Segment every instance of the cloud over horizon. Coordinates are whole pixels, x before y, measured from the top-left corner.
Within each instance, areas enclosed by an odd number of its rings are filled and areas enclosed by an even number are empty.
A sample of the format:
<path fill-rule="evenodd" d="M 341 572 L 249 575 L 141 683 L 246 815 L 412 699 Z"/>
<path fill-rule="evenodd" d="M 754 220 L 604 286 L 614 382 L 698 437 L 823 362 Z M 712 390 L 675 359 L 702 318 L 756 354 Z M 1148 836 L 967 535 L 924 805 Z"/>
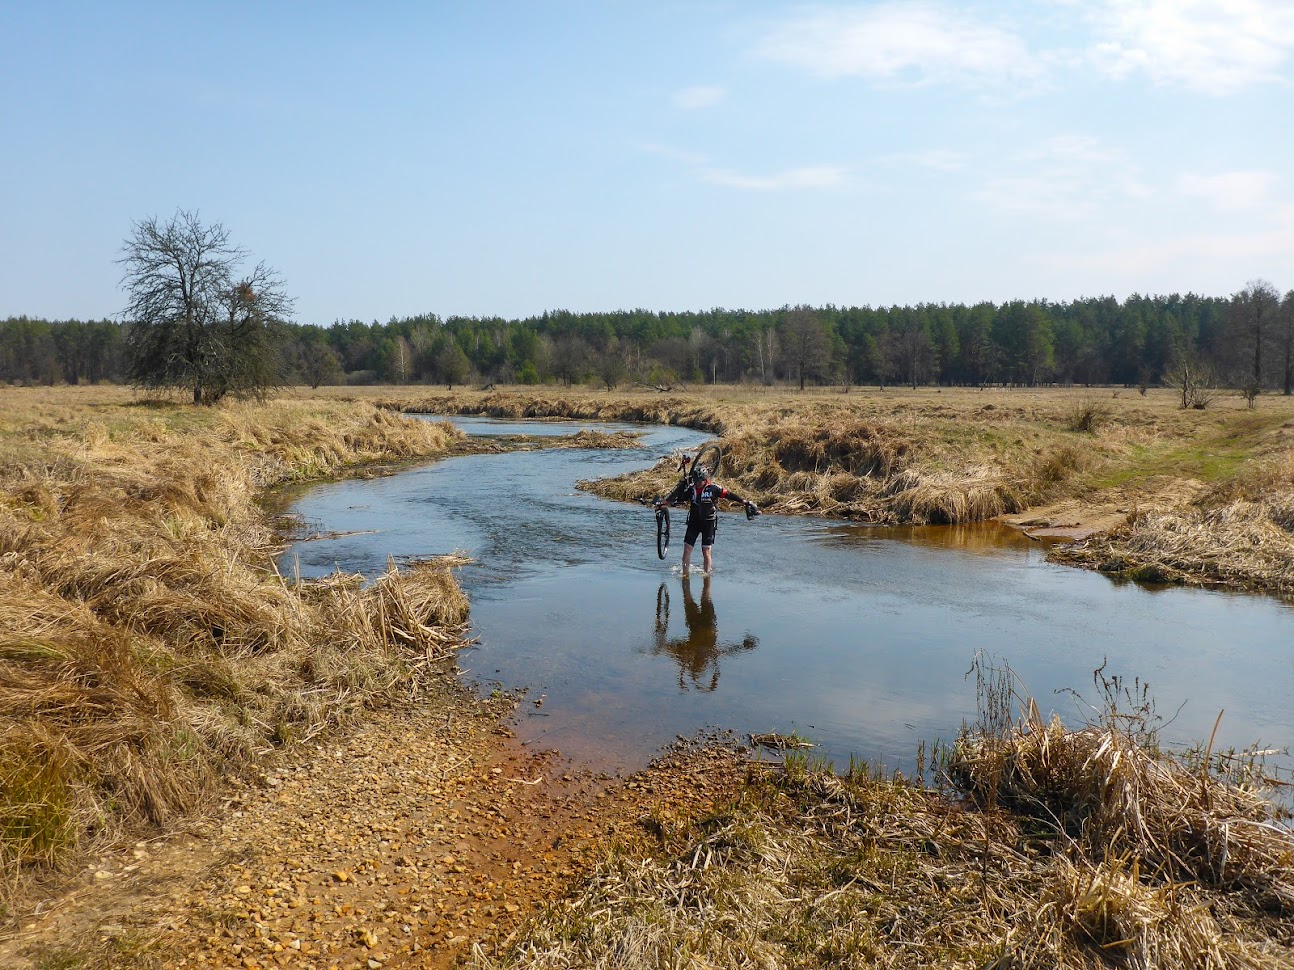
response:
<path fill-rule="evenodd" d="M 788 189 L 833 189 L 843 187 L 847 182 L 847 172 L 842 166 L 804 166 L 765 176 L 750 175 L 722 169 L 708 170 L 702 174 L 702 180 L 713 184 L 737 189 L 755 191 L 770 191 Z"/>
<path fill-rule="evenodd" d="M 824 78 L 855 76 L 877 81 L 924 84 L 956 80 L 993 82 L 1038 76 L 1041 69 L 1022 38 L 1012 31 L 983 23 L 943 6 L 924 2 L 907 2 L 822 10 L 783 23 L 756 45 L 755 55 L 803 69 Z"/>
<path fill-rule="evenodd" d="M 1212 95 L 1225 95 L 1256 84 L 1289 81 L 1288 66 L 1294 47 L 1294 6 L 1283 0 L 1106 0 L 1087 15 L 1101 36 L 1093 46 L 1093 62 L 1115 79 L 1124 79 L 1140 71 L 1160 85 L 1173 84 Z"/>
<path fill-rule="evenodd" d="M 721 103 L 727 95 L 723 88 L 712 85 L 697 85 L 680 90 L 674 94 L 673 99 L 675 105 L 686 110 L 696 110 L 715 106 Z"/>

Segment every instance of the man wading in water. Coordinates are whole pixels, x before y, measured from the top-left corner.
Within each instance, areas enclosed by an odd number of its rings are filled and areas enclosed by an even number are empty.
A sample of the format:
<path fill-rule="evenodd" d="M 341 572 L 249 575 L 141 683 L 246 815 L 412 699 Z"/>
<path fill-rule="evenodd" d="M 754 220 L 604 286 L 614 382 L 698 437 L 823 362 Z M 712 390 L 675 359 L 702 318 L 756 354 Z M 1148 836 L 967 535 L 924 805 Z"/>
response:
<path fill-rule="evenodd" d="M 656 504 L 668 505 L 689 503 L 689 512 L 686 525 L 682 558 L 682 571 L 686 575 L 690 569 L 691 557 L 697 537 L 701 537 L 701 543 L 705 574 L 709 574 L 712 569 L 712 548 L 716 533 L 718 517 L 718 500 L 725 499 L 739 503 L 745 507 L 748 517 L 759 514 L 759 510 L 755 504 L 710 480 L 710 470 L 703 464 L 697 463 L 692 469 L 690 474 L 683 477 L 671 493 Z"/>

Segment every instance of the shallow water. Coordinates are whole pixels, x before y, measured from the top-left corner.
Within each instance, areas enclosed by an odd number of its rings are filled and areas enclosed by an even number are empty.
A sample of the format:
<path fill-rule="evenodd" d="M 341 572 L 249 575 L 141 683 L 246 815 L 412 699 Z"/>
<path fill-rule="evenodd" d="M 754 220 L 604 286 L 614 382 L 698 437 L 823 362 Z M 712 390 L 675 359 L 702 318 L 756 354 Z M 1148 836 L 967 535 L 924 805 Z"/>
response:
<path fill-rule="evenodd" d="M 709 727 L 807 736 L 840 768 L 853 758 L 910 772 L 919 741 L 950 740 L 976 713 L 976 683 L 966 674 L 978 650 L 1009 664 L 1043 710 L 1076 724 L 1099 699 L 1092 673 L 1108 659 L 1107 672 L 1148 682 L 1170 742 L 1207 741 L 1219 712 L 1225 709 L 1214 750 L 1251 746 L 1288 748 L 1294 740 L 1289 701 L 1294 682 L 1294 607 L 1273 598 L 1173 588 L 1152 589 L 1045 562 L 1042 546 L 1003 526 L 887 529 L 768 514 L 748 523 L 738 509 L 720 520 L 713 577 L 679 575 L 683 515 L 678 511 L 669 562 L 657 560 L 651 510 L 586 495 L 573 483 L 644 467 L 676 447 L 694 447 L 708 436 L 679 428 L 650 426 L 638 451 L 539 451 L 455 458 L 388 477 L 315 486 L 293 503 L 292 510 L 325 530 L 368 533 L 295 544 L 280 561 L 284 572 L 315 575 L 337 569 L 375 574 L 389 561 L 464 550 L 476 561 L 460 572 L 479 643 L 460 659 L 484 690 L 528 688 L 518 730 L 526 742 L 559 749 L 579 763 L 610 771 L 638 768 L 675 737 Z M 565 434 L 590 423 L 508 422 L 455 418 L 470 433 Z"/>

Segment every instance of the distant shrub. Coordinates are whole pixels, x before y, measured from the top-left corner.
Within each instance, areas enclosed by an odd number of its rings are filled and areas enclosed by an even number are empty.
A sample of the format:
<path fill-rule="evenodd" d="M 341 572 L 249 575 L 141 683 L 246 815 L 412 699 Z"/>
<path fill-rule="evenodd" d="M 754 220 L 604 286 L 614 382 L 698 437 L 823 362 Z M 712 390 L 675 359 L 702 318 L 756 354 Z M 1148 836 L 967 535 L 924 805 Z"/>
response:
<path fill-rule="evenodd" d="M 1092 433 L 1109 421 L 1112 413 L 1110 406 L 1100 401 L 1093 399 L 1086 399 L 1077 403 L 1072 409 L 1068 422 L 1068 429 L 1072 431 Z"/>

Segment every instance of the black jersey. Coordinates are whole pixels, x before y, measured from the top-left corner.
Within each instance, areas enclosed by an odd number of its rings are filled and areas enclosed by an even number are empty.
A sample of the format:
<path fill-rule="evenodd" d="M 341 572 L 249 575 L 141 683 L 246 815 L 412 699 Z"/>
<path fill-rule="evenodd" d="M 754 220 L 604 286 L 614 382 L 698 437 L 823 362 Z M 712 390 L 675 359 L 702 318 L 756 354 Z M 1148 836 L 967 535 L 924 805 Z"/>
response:
<path fill-rule="evenodd" d="M 689 521 L 707 522 L 717 519 L 718 511 L 717 504 L 719 500 L 724 498 L 737 502 L 744 501 L 727 489 L 711 481 L 692 484 L 685 479 L 680 482 L 665 501 L 671 504 L 689 501 Z"/>

